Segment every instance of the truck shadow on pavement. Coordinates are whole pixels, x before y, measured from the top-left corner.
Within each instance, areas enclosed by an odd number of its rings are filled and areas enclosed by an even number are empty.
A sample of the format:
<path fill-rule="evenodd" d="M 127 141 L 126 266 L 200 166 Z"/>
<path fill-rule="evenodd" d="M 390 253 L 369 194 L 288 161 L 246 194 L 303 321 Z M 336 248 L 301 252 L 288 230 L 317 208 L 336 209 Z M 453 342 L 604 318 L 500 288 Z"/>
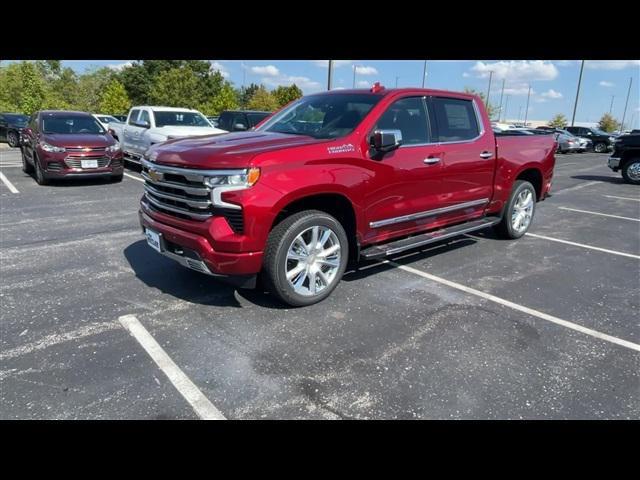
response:
<path fill-rule="evenodd" d="M 625 183 L 623 178 L 618 174 L 618 176 L 614 176 L 592 175 L 575 175 L 570 177 L 574 179 L 586 180 L 606 182 L 616 184 L 621 184 Z"/>
<path fill-rule="evenodd" d="M 253 304 L 267 308 L 276 309 L 282 309 L 287 308 L 259 287 L 254 290 L 237 288 L 212 277 L 190 270 L 163 256 L 151 249 L 143 239 L 125 247 L 124 255 L 136 276 L 149 287 L 155 288 L 168 295 L 196 304 L 213 306 L 243 308 L 243 306 L 236 297 L 235 293 Z"/>

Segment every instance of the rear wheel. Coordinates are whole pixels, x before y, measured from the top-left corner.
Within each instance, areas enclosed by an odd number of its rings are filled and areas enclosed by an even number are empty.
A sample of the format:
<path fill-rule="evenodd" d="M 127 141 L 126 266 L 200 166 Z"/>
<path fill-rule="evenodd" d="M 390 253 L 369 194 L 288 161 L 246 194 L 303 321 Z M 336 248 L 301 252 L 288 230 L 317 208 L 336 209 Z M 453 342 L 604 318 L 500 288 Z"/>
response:
<path fill-rule="evenodd" d="M 19 145 L 19 138 L 17 132 L 13 131 L 9 131 L 7 135 L 7 141 L 9 146 L 13 148 L 18 147 Z"/>
<path fill-rule="evenodd" d="M 535 212 L 535 207 L 537 198 L 535 189 L 531 183 L 527 181 L 519 180 L 515 182 L 510 198 L 504 210 L 502 220 L 495 228 L 497 232 L 501 237 L 509 239 L 516 239 L 521 237 L 528 231 Z"/>
<path fill-rule="evenodd" d="M 324 212 L 316 210 L 308 210 L 293 215 L 285 219 L 272 230 L 267 243 L 263 265 L 264 269 L 263 279 L 266 287 L 283 302 L 293 306 L 307 306 L 318 302 L 328 297 L 338 284 L 346 268 L 348 257 L 348 240 L 344 228 L 335 218 Z"/>
<path fill-rule="evenodd" d="M 625 182 L 636 185 L 640 185 L 640 158 L 636 158 L 626 162 L 621 169 L 623 178 Z"/>
<path fill-rule="evenodd" d="M 598 153 L 604 153 L 607 149 L 607 147 L 605 143 L 603 142 L 597 142 L 594 146 L 594 151 Z"/>

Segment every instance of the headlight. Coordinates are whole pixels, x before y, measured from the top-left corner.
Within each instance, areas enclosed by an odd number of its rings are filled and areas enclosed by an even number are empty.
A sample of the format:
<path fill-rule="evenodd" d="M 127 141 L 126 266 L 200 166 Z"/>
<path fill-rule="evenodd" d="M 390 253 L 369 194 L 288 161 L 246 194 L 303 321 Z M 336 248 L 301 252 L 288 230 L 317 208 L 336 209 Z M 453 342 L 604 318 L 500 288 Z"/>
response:
<path fill-rule="evenodd" d="M 48 152 L 52 152 L 59 153 L 65 152 L 67 150 L 63 147 L 57 147 L 41 141 L 40 143 L 40 147 L 44 150 Z"/>
<path fill-rule="evenodd" d="M 249 168 L 251 169 L 239 170 L 237 172 L 222 175 L 218 175 L 205 178 L 205 184 L 210 187 L 214 188 L 230 186 L 235 187 L 249 187 L 255 184 L 258 180 L 260 176 L 260 168 Z"/>
<path fill-rule="evenodd" d="M 114 144 L 106 148 L 106 151 L 109 153 L 115 153 L 119 151 L 120 150 L 120 146 L 119 143 Z"/>

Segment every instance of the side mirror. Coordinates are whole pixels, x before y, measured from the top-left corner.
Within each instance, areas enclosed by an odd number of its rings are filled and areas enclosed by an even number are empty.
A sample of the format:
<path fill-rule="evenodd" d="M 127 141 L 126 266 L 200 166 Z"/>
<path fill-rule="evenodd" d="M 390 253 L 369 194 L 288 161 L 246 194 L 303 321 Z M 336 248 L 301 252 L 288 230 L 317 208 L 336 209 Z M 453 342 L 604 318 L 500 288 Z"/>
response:
<path fill-rule="evenodd" d="M 147 129 L 150 128 L 150 122 L 148 121 L 138 121 L 136 124 L 136 126 Z"/>
<path fill-rule="evenodd" d="M 371 141 L 371 145 L 377 152 L 388 152 L 397 149 L 402 143 L 402 131 L 397 129 L 391 130 L 378 130 L 374 131 Z"/>
<path fill-rule="evenodd" d="M 245 124 L 241 123 L 236 123 L 233 128 L 235 132 L 236 131 L 245 131 L 247 130 L 247 126 Z"/>
<path fill-rule="evenodd" d="M 587 135 L 591 136 L 592 134 L 593 133 L 589 131 L 588 130 Z"/>

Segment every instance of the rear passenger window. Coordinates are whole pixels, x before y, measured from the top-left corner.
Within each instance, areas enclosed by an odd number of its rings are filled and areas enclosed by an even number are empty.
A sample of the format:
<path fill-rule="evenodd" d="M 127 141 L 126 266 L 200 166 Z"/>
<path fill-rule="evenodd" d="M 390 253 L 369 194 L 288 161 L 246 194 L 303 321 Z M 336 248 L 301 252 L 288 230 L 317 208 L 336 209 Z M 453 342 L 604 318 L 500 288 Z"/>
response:
<path fill-rule="evenodd" d="M 446 142 L 470 140 L 478 136 L 480 131 L 474 107 L 472 101 L 468 100 L 449 98 L 435 97 L 432 101 L 434 115 L 437 123 L 438 133 L 438 142 Z"/>
<path fill-rule="evenodd" d="M 430 142 L 429 136 L 428 121 L 425 107 L 425 103 L 422 97 L 412 97 L 401 99 L 390 105 L 380 118 L 373 130 L 400 130 L 402 134 L 402 145 L 423 144 Z"/>

